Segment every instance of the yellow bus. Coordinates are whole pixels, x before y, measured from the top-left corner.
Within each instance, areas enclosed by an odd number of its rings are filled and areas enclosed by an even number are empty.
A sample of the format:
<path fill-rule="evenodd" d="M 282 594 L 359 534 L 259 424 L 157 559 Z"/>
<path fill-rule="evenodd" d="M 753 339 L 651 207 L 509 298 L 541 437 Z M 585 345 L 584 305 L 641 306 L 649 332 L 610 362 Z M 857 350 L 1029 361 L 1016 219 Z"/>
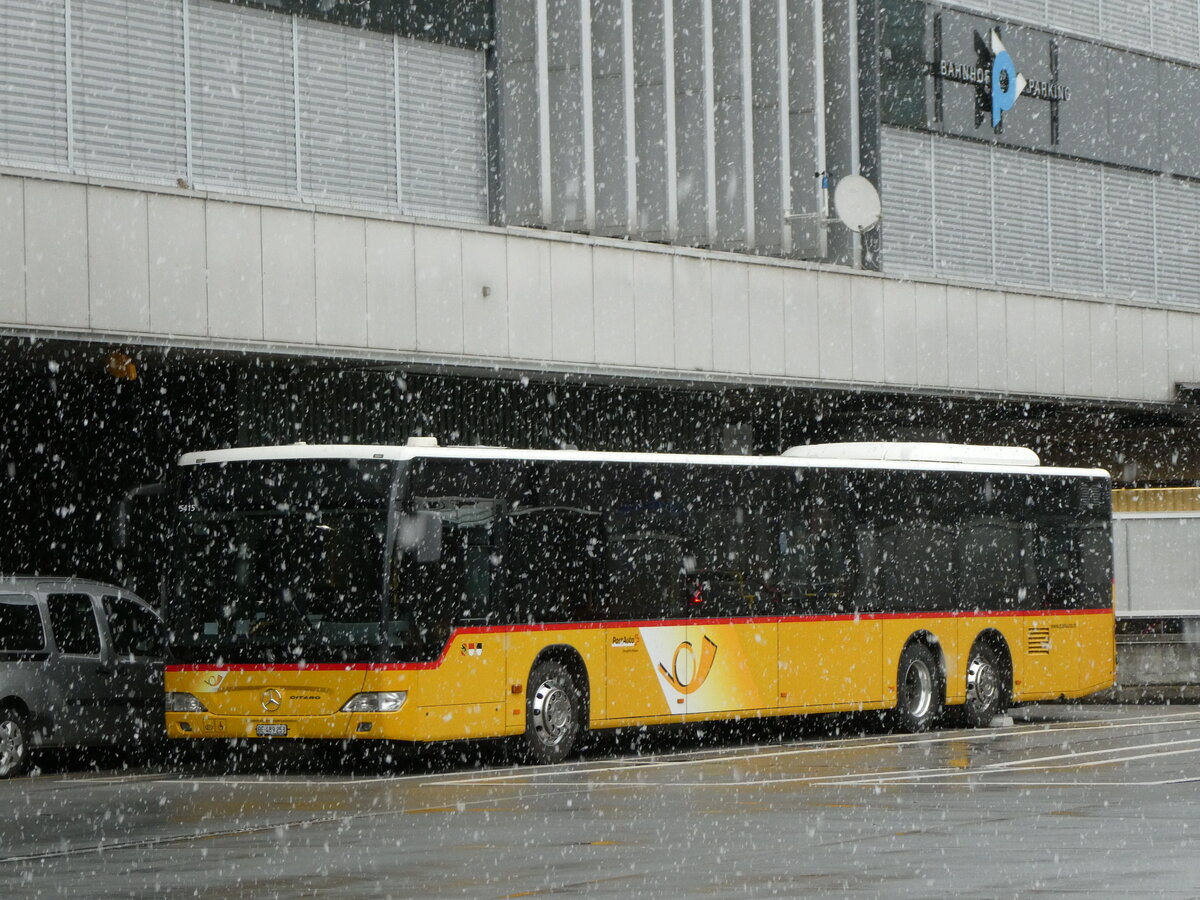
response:
<path fill-rule="evenodd" d="M 945 711 L 970 724 L 985 724 L 1016 702 L 1084 696 L 1114 683 L 1110 481 L 1104 471 L 1044 467 L 1029 449 L 930 444 L 837 444 L 794 448 L 775 458 L 441 447 L 426 437 L 402 446 L 295 446 L 222 450 L 184 455 L 173 489 L 179 512 L 163 605 L 174 659 L 166 672 L 168 734 L 173 738 L 336 738 L 418 742 L 511 736 L 522 738 L 533 761 L 554 762 L 569 756 L 589 729 L 855 710 L 887 710 L 896 729 L 929 729 Z"/>

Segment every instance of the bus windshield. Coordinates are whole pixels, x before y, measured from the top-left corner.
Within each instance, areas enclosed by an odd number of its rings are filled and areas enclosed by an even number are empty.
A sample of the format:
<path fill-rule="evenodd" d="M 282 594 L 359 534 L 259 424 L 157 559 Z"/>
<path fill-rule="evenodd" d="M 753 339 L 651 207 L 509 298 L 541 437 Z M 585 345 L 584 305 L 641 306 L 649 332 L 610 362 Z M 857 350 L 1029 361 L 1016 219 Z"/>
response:
<path fill-rule="evenodd" d="M 184 662 L 326 662 L 370 659 L 381 642 L 388 505 L 397 464 L 372 460 L 270 460 L 196 466 L 182 475 L 168 617 L 175 657 Z"/>

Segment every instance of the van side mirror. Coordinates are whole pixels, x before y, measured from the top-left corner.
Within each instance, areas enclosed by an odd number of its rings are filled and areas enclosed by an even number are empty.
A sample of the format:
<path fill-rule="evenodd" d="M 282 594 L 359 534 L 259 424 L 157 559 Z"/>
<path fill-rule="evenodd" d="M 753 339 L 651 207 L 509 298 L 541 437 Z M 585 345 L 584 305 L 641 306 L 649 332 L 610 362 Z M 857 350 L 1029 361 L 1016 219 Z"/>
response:
<path fill-rule="evenodd" d="M 420 511 L 414 514 L 402 516 L 399 523 L 397 538 L 399 548 L 410 555 L 418 563 L 428 563 L 440 561 L 442 553 L 442 520 L 436 513 Z"/>
<path fill-rule="evenodd" d="M 164 483 L 153 483 L 135 487 L 129 490 L 112 507 L 110 527 L 110 539 L 113 549 L 123 549 L 127 546 L 130 514 L 130 510 L 133 503 L 138 497 L 157 496 L 166 492 L 168 486 Z"/>

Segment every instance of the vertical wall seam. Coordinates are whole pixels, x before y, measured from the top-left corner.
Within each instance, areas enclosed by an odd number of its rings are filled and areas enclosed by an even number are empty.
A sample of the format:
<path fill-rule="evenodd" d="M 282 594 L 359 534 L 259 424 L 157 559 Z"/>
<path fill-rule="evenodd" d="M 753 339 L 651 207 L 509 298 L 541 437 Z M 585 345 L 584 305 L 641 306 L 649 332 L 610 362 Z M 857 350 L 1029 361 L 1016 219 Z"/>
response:
<path fill-rule="evenodd" d="M 192 72 L 190 0 L 181 0 L 182 18 L 182 37 L 184 93 L 185 161 L 185 180 L 189 189 L 193 189 L 195 180 L 194 169 L 192 89 Z"/>
<path fill-rule="evenodd" d="M 824 38 L 824 26 L 823 7 L 821 0 L 813 0 L 812 5 L 813 49 L 813 118 L 816 171 L 815 175 L 817 223 L 816 230 L 818 257 L 824 261 L 828 255 L 828 225 L 820 219 L 828 218 L 828 192 L 826 186 L 827 170 Z"/>
<path fill-rule="evenodd" d="M 143 207 L 146 230 L 145 248 L 147 265 L 145 286 L 147 303 L 146 314 L 147 329 L 153 332 L 153 299 L 151 293 L 151 285 L 150 272 L 153 261 L 151 253 L 151 238 L 150 205 L 154 195 L 147 193 L 144 197 Z"/>
<path fill-rule="evenodd" d="M 1101 289 L 1104 296 L 1108 296 L 1108 262 L 1107 233 L 1108 205 L 1106 185 L 1107 180 L 1104 166 L 1098 166 L 1097 170 L 1099 175 L 1101 208 L 1100 222 L 1101 230 Z"/>
<path fill-rule="evenodd" d="M 1153 295 L 1151 299 L 1156 303 L 1161 302 L 1159 294 L 1159 270 L 1160 258 L 1159 235 L 1159 215 L 1158 194 L 1161 178 L 1152 176 L 1150 193 L 1151 201 L 1152 253 L 1153 262 L 1152 269 L 1152 285 Z"/>
<path fill-rule="evenodd" d="M 259 293 L 260 323 L 260 332 L 262 339 L 266 339 L 267 331 L 265 325 L 265 310 L 266 306 L 265 285 L 266 281 L 265 262 L 265 251 L 263 235 L 263 207 L 259 206 L 254 208 L 258 224 L 259 240 L 259 268 L 260 272 Z M 314 295 L 315 293 L 315 259 L 314 261 Z"/>
<path fill-rule="evenodd" d="M 674 34 L 673 0 L 662 0 L 663 42 L 663 93 L 665 120 L 665 145 L 666 233 L 668 240 L 675 241 L 678 236 L 678 179 L 677 140 Z"/>
<path fill-rule="evenodd" d="M 792 251 L 792 236 L 787 216 L 791 213 L 791 161 L 789 56 L 790 44 L 788 40 L 788 0 L 778 0 L 777 8 L 778 74 L 779 78 L 780 136 L 780 244 L 782 255 L 789 256 Z"/>
<path fill-rule="evenodd" d="M 72 0 L 64 0 L 64 42 L 65 46 L 64 65 L 65 113 L 66 120 L 67 162 L 68 171 L 75 173 L 75 153 L 74 93 Z"/>
<path fill-rule="evenodd" d="M 295 15 L 291 16 L 292 33 L 292 54 L 294 121 L 295 159 L 296 193 L 298 199 L 303 199 L 302 147 L 301 142 L 301 100 L 300 77 L 299 24 L 299 17 Z"/>
<path fill-rule="evenodd" d="M 393 33 L 392 40 L 393 84 L 394 143 L 396 189 L 396 205 L 397 211 L 403 214 L 403 182 L 402 141 L 403 137 L 402 126 L 401 91 L 399 35 Z M 485 159 L 488 158 L 485 147 Z"/>
<path fill-rule="evenodd" d="M 92 312 L 95 299 L 92 287 L 92 259 L 90 251 L 90 235 L 91 199 L 94 188 L 90 185 L 83 185 L 84 201 L 84 228 L 83 249 L 85 261 L 86 283 L 87 319 L 89 329 L 94 328 Z"/>
<path fill-rule="evenodd" d="M 717 241 L 716 152 L 715 93 L 714 70 L 715 63 L 714 34 L 712 0 L 702 0 L 704 118 L 705 188 L 706 216 L 705 222 L 707 243 L 711 246 Z"/>
<path fill-rule="evenodd" d="M 929 168 L 930 199 L 929 204 L 930 220 L 930 240 L 932 272 L 936 276 L 940 268 L 938 264 L 937 227 L 937 183 L 936 146 L 933 136 L 929 135 L 925 140 L 928 146 L 928 152 L 926 156 Z"/>
<path fill-rule="evenodd" d="M 28 179 L 20 178 L 21 190 L 22 228 L 22 297 L 24 312 L 23 322 L 28 325 L 30 320 L 28 282 L 28 216 L 27 189 Z"/>
<path fill-rule="evenodd" d="M 1052 185 L 1053 181 L 1053 175 L 1050 157 L 1048 156 L 1044 159 L 1046 179 L 1046 217 L 1047 239 L 1046 248 L 1048 268 L 1047 276 L 1049 289 L 1054 290 L 1056 282 L 1053 250 L 1054 244 L 1054 231 L 1053 227 L 1054 217 Z"/>
<path fill-rule="evenodd" d="M 861 145 L 859 49 L 859 21 L 857 0 L 848 0 L 848 89 L 851 174 L 859 175 L 861 166 Z M 859 269 L 862 265 L 862 235 L 856 231 L 852 233 L 852 266 Z"/>
<path fill-rule="evenodd" d="M 583 124 L 583 180 L 584 224 L 588 232 L 594 233 L 596 228 L 595 167 L 595 150 L 593 93 L 591 0 L 580 0 L 580 47 L 581 95 Z"/>
<path fill-rule="evenodd" d="M 743 159 L 745 238 L 746 249 L 754 249 L 757 243 L 755 215 L 756 202 L 754 184 L 754 111 L 753 107 L 752 38 L 750 0 L 742 0 L 741 7 L 742 116 L 743 120 Z"/>
<path fill-rule="evenodd" d="M 551 191 L 552 187 L 551 150 L 549 85 L 547 0 L 536 0 L 536 59 L 538 114 L 539 181 L 540 219 L 543 225 L 550 226 L 553 212 Z"/>
<path fill-rule="evenodd" d="M 988 146 L 988 167 L 989 171 L 988 180 L 990 211 L 990 254 L 991 282 L 994 286 L 999 284 L 997 260 L 997 207 L 995 165 L 996 150 L 994 146 Z"/>
<path fill-rule="evenodd" d="M 635 70 L 633 34 L 633 0 L 623 0 L 622 16 L 623 80 L 625 124 L 624 134 L 625 140 L 626 210 L 626 233 L 631 236 L 636 233 L 638 218 L 637 208 L 638 202 L 636 160 Z"/>

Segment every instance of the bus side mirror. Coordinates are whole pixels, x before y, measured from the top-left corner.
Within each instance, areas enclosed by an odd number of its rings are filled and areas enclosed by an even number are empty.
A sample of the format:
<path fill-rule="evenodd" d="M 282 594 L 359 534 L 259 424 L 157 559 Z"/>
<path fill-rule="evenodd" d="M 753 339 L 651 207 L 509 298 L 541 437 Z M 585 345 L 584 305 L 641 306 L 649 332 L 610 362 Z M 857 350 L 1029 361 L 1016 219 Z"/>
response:
<path fill-rule="evenodd" d="M 417 563 L 428 563 L 440 561 L 442 551 L 442 525 L 440 516 L 430 512 L 418 512 L 413 515 L 401 516 L 397 536 L 399 548 L 410 554 Z"/>

